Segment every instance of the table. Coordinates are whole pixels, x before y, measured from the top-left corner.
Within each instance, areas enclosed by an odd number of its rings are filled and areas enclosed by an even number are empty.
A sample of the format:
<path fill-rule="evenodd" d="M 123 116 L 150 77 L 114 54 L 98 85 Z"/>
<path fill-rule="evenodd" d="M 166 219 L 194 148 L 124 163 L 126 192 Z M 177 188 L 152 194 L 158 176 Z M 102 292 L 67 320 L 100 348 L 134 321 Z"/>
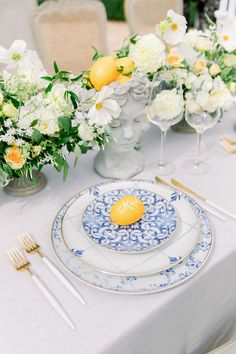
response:
<path fill-rule="evenodd" d="M 93 171 L 92 162 L 95 151 L 83 156 L 76 168 L 71 167 L 67 182 L 63 184 L 62 177 L 49 167 L 44 169 L 48 179 L 47 187 L 39 194 L 26 198 L 17 198 L 6 195 L 0 190 L 0 223 L 1 227 L 0 250 L 0 354 L 160 354 L 202 354 L 236 335 L 235 317 L 236 313 L 236 283 L 235 278 L 236 256 L 236 237 L 235 230 L 236 222 L 230 219 L 224 222 L 212 217 L 215 229 L 216 241 L 213 253 L 209 260 L 196 276 L 180 286 L 162 293 L 138 296 L 119 295 L 101 291 L 85 285 L 64 270 L 63 271 L 85 297 L 87 305 L 83 306 L 58 282 L 36 255 L 30 257 L 34 270 L 49 286 L 76 323 L 78 328 L 76 332 L 72 332 L 58 316 L 43 297 L 25 272 L 20 274 L 15 271 L 8 261 L 5 250 L 17 242 L 16 235 L 23 231 L 31 232 L 51 259 L 62 269 L 54 255 L 50 239 L 50 231 L 54 216 L 62 205 L 79 190 L 104 180 Z M 187 175 L 181 168 L 181 164 L 193 150 L 195 145 L 195 135 L 186 135 L 170 132 L 167 138 L 167 156 L 176 163 L 177 169 L 173 176 L 182 181 L 203 195 L 236 213 L 236 190 L 235 186 L 236 176 L 236 156 L 225 152 L 219 145 L 219 135 L 229 133 L 233 135 L 233 123 L 236 116 L 235 110 L 225 113 L 224 120 L 212 130 L 206 133 L 203 140 L 205 144 L 205 153 L 211 166 L 211 171 L 207 175 L 195 176 Z M 157 128 L 152 127 L 145 130 L 143 137 L 142 147 L 147 163 L 147 168 L 137 177 L 153 179 L 154 175 L 147 169 L 150 162 L 158 158 L 160 135 Z"/>

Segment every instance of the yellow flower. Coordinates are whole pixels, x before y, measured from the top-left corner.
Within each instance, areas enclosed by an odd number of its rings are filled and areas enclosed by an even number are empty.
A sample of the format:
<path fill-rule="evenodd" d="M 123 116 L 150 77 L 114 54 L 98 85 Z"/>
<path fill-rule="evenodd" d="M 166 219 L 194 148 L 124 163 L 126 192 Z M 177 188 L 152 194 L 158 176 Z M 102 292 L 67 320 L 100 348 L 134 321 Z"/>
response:
<path fill-rule="evenodd" d="M 229 54 L 225 55 L 223 60 L 225 65 L 228 67 L 236 66 L 236 55 L 232 54 Z"/>
<path fill-rule="evenodd" d="M 194 67 L 194 69 L 196 73 L 201 74 L 203 74 L 206 70 L 207 67 L 206 62 L 204 59 L 199 59 L 195 62 Z"/>
<path fill-rule="evenodd" d="M 167 60 L 168 64 L 169 64 L 173 67 L 175 68 L 179 68 L 181 64 L 184 59 L 177 51 L 176 48 L 173 48 L 167 56 Z"/>
<path fill-rule="evenodd" d="M 12 169 L 16 170 L 22 168 L 26 161 L 22 156 L 22 155 L 21 151 L 19 147 L 15 145 L 14 145 L 11 147 L 7 148 L 6 153 L 4 157 L 5 161 L 9 164 Z"/>
<path fill-rule="evenodd" d="M 11 103 L 4 103 L 2 109 L 2 111 L 6 117 L 12 118 L 16 116 L 18 112 L 17 108 Z"/>
<path fill-rule="evenodd" d="M 215 76 L 219 74 L 221 71 L 221 70 L 218 64 L 214 63 L 214 65 L 213 63 L 209 69 L 209 73 L 210 71 L 211 76 Z"/>

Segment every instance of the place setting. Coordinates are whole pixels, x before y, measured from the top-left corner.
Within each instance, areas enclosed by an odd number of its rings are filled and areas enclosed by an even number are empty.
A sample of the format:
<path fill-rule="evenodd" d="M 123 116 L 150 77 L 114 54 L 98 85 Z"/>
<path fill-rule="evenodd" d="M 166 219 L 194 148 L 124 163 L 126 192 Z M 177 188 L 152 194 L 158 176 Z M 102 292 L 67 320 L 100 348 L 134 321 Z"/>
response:
<path fill-rule="evenodd" d="M 178 305 L 184 319 L 186 302 L 192 306 L 191 318 L 199 316 L 195 309 L 204 309 L 202 325 L 207 334 L 208 327 L 203 321 L 204 316 L 212 318 L 212 314 L 203 300 L 223 296 L 217 286 L 224 288 L 222 279 L 208 288 L 202 281 L 204 274 L 222 275 L 217 260 L 219 243 L 225 260 L 233 251 L 220 233 L 236 220 L 233 201 L 233 179 L 228 179 L 232 171 L 226 168 L 232 160 L 226 160 L 230 152 L 232 159 L 236 149 L 235 133 L 227 120 L 236 107 L 236 24 L 229 15 L 215 21 L 207 17 L 203 29 L 194 29 L 187 25 L 186 17 L 170 8 L 151 31 L 127 36 L 120 48 L 110 51 L 92 45 L 90 58 L 79 68 L 64 62 L 61 54 L 47 65 L 42 50 L 32 50 L 23 39 L 15 39 L 9 47 L 0 46 L 0 182 L 3 204 L 3 222 L 15 236 L 17 243 L 11 238 L 5 247 L 10 270 L 27 273 L 29 278 L 54 310 L 55 322 L 60 319 L 72 331 L 78 331 L 83 346 L 80 352 L 89 353 L 87 339 L 90 334 L 92 343 L 95 331 L 101 343 L 101 336 L 108 332 L 105 324 L 110 317 L 111 337 L 124 338 L 113 313 L 123 320 L 123 311 L 136 311 L 145 321 L 142 327 L 138 321 L 129 326 L 142 331 L 150 327 L 150 313 L 159 320 L 162 311 L 176 324 L 171 295 L 179 301 L 177 287 L 183 304 Z M 61 293 L 36 270 L 40 267 L 43 272 L 49 272 L 67 293 L 63 300 L 74 298 L 81 318 L 77 318 L 61 304 Z M 50 5 L 50 12 L 55 5 L 57 14 L 68 0 L 59 0 Z M 225 181 L 215 178 L 216 165 L 221 165 Z M 40 22 L 35 11 L 33 28 L 38 37 Z M 206 160 L 202 158 L 202 139 L 206 140 Z M 61 181 L 56 180 L 55 174 L 45 165 L 62 174 Z M 206 292 L 199 300 L 193 289 L 195 285 L 199 292 Z M 149 297 L 151 301 L 143 308 L 140 304 Z M 187 353 L 187 345 L 175 354 Z M 39 6 L 43 14 L 48 5 L 43 4 Z M 161 332 L 160 337 L 165 339 L 168 332 Z M 126 353 L 126 340 L 121 352 Z M 107 317 L 97 318 L 106 311 Z M 47 47 L 56 49 L 53 42 Z M 78 342 L 73 342 L 73 347 L 78 348 Z M 162 306 L 162 297 L 168 302 Z M 107 352 L 111 352 L 109 339 Z M 117 297 L 122 305 L 119 309 Z M 101 335 L 97 329 L 101 325 Z"/>

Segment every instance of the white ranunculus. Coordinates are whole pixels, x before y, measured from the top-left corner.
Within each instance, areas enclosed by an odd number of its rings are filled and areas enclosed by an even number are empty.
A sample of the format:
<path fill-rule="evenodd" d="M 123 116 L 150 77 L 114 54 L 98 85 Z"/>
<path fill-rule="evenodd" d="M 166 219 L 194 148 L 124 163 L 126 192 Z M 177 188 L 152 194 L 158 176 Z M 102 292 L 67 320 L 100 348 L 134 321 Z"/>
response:
<path fill-rule="evenodd" d="M 58 117 L 54 115 L 54 114 L 51 110 L 43 108 L 39 111 L 39 113 L 40 117 L 36 126 L 36 127 L 42 134 L 51 136 L 55 135 L 55 133 L 59 132 Z"/>
<path fill-rule="evenodd" d="M 48 85 L 48 83 L 46 80 L 42 80 L 41 78 L 48 75 L 45 69 L 44 68 L 43 64 L 38 55 L 36 52 L 37 51 L 27 50 L 25 54 L 19 64 L 18 71 L 17 70 L 18 75 L 24 75 L 25 79 L 32 83 L 37 83 L 41 89 Z"/>
<path fill-rule="evenodd" d="M 218 41 L 219 43 L 226 51 L 231 52 L 235 50 L 236 50 L 236 17 L 231 17 L 233 18 L 228 17 L 230 18 L 226 18 L 226 19 L 222 25 L 218 30 Z"/>
<path fill-rule="evenodd" d="M 210 92 L 209 99 L 205 107 L 208 112 L 214 112 L 218 109 L 220 108 L 225 110 L 231 108 L 233 104 L 233 98 L 227 87 L 223 87 L 225 88 L 215 89 L 214 89 Z"/>
<path fill-rule="evenodd" d="M 64 115 L 70 115 L 73 111 L 73 106 L 71 102 L 65 98 L 66 87 L 62 84 L 55 84 L 50 92 L 46 95 L 44 100 L 44 104 L 48 105 L 52 111 L 56 114 Z"/>
<path fill-rule="evenodd" d="M 78 130 L 79 136 L 80 136 L 82 140 L 87 141 L 92 141 L 94 139 L 93 132 L 93 128 L 85 122 L 80 124 Z"/>
<path fill-rule="evenodd" d="M 134 62 L 138 70 L 146 73 L 150 72 L 153 73 L 162 66 L 165 60 L 166 56 L 165 51 L 165 47 L 161 40 L 153 34 L 148 34 L 143 36 L 134 44 L 130 44 L 129 56 Z"/>
<path fill-rule="evenodd" d="M 90 109 L 88 113 L 88 117 L 89 123 L 90 125 L 94 124 L 99 125 L 105 125 L 109 124 L 112 120 L 114 118 L 118 118 L 121 112 L 121 109 L 118 104 L 115 100 L 110 98 L 114 92 L 114 89 L 110 87 L 106 86 L 104 86 L 97 94 L 95 103 L 94 104 Z"/>
<path fill-rule="evenodd" d="M 176 45 L 182 41 L 187 28 L 187 22 L 185 17 L 181 15 L 177 14 L 176 14 L 172 9 L 167 12 L 167 16 L 165 20 L 160 23 L 156 28 L 157 35 L 162 35 L 164 40 L 167 44 L 174 45 Z"/>
<path fill-rule="evenodd" d="M 13 69 L 18 66 L 24 57 L 26 51 L 27 45 L 25 41 L 21 40 L 15 40 L 12 44 L 9 49 L 7 49 L 2 46 L 0 46 L 0 64 L 4 64 L 6 67 L 6 69 Z"/>
<path fill-rule="evenodd" d="M 160 119 L 165 120 L 170 120 L 178 116 L 182 112 L 183 108 L 183 101 L 182 96 L 177 93 L 176 89 L 171 89 L 173 90 L 163 90 L 161 93 L 157 94 L 151 106 L 151 111 L 157 115 Z"/>

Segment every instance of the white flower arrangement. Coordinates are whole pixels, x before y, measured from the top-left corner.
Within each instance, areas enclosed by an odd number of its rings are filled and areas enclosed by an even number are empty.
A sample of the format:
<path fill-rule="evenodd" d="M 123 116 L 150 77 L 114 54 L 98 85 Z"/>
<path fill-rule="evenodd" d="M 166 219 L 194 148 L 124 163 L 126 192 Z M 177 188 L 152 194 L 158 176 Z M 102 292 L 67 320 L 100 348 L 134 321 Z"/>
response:
<path fill-rule="evenodd" d="M 28 176 L 32 178 L 32 169 L 40 169 L 46 164 L 51 164 L 59 171 L 63 170 L 65 179 L 68 169 L 65 151 L 74 152 L 77 159 L 81 153 L 85 153 L 95 145 L 103 146 L 110 134 L 103 128 L 101 123 L 90 122 L 89 130 L 85 131 L 85 127 L 88 123 L 88 118 L 77 119 L 79 100 L 75 92 L 68 90 L 75 78 L 68 72 L 61 72 L 55 63 L 55 74 L 52 78 L 47 74 L 36 52 L 28 50 L 24 41 L 16 40 L 9 49 L 0 47 L 0 64 L 4 65 L 0 78 L 0 182 L 2 186 L 13 177 Z"/>
<path fill-rule="evenodd" d="M 76 78 L 69 72 L 59 70 L 58 66 L 54 63 L 55 75 L 48 76 L 36 52 L 28 49 L 24 41 L 17 40 L 7 49 L 0 45 L 0 63 L 3 69 L 0 75 L 0 181 L 24 175 L 32 176 L 32 168 L 40 169 L 46 164 L 52 164 L 59 171 L 64 170 L 65 177 L 68 169 L 65 151 L 74 152 L 77 158 L 95 145 L 102 146 L 110 139 L 109 124 L 119 116 L 127 98 L 127 92 L 131 93 L 135 99 L 146 99 L 148 88 L 155 74 L 171 75 L 183 91 L 184 102 L 175 90 L 167 90 L 160 93 L 156 98 L 154 105 L 161 119 L 168 120 L 181 113 L 185 106 L 189 112 L 200 112 L 205 110 L 210 113 L 220 110 L 228 109 L 235 101 L 232 96 L 236 94 L 236 18 L 227 19 L 217 25 L 209 20 L 209 30 L 203 31 L 191 30 L 187 33 L 186 17 L 176 14 L 173 10 L 169 10 L 165 19 L 156 26 L 156 31 L 142 36 L 134 36 L 125 41 L 123 47 L 111 55 L 104 55 L 96 51 L 93 65 Z"/>

